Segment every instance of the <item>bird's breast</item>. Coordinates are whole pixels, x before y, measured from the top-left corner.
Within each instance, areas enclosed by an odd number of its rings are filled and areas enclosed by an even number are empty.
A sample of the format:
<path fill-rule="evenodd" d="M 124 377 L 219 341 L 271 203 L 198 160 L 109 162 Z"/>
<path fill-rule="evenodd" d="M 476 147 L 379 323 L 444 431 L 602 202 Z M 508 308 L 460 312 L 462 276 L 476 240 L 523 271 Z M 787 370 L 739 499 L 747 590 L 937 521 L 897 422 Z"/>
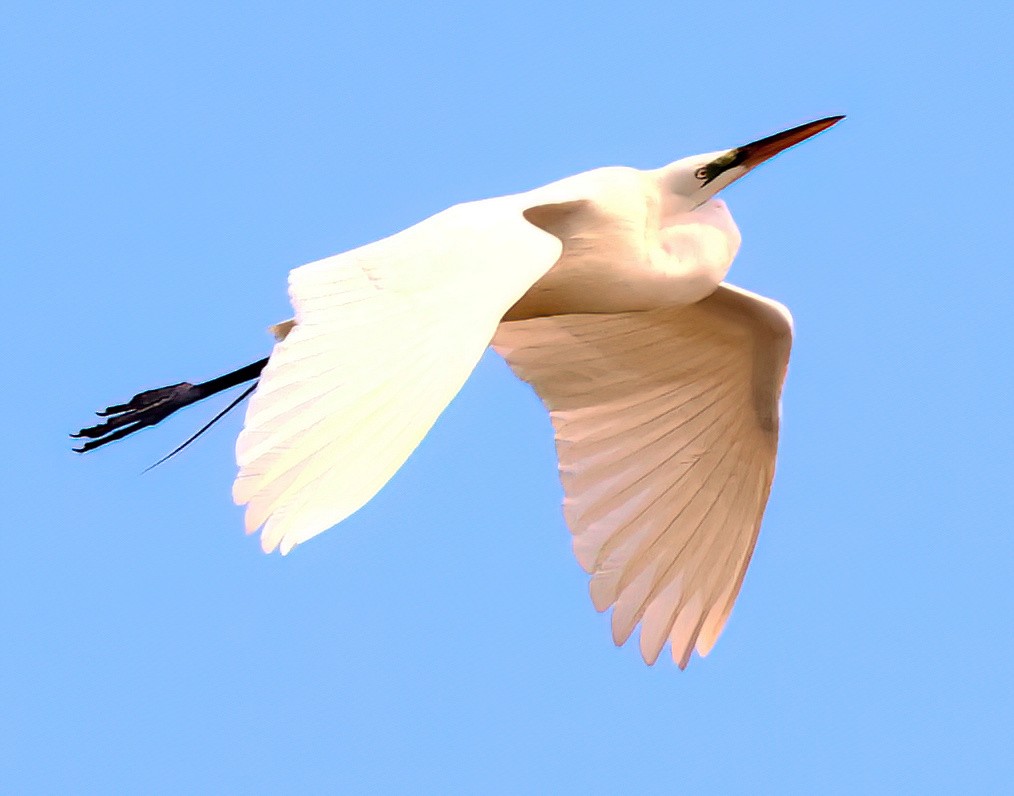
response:
<path fill-rule="evenodd" d="M 610 193 L 606 198 L 578 203 L 572 212 L 547 216 L 536 223 L 562 240 L 562 253 L 556 264 L 506 313 L 504 321 L 561 314 L 626 312 L 692 304 L 712 294 L 724 277 L 735 253 L 723 231 L 707 222 L 687 217 L 664 225 L 660 217 L 657 198 L 638 184 L 637 189 Z"/>

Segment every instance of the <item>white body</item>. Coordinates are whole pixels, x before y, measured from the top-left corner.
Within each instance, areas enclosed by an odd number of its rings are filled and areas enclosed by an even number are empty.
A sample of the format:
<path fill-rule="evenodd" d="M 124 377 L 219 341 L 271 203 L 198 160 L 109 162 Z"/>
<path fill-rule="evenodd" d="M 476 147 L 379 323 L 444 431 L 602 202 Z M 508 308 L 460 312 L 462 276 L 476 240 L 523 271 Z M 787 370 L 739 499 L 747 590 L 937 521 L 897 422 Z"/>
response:
<path fill-rule="evenodd" d="M 551 413 L 557 440 L 565 513 L 579 563 L 591 574 L 591 595 L 598 610 L 613 606 L 614 640 L 622 644 L 639 623 L 642 655 L 652 664 L 668 641 L 675 661 L 685 667 L 693 649 L 708 653 L 731 612 L 755 543 L 774 472 L 779 406 L 791 340 L 791 317 L 782 305 L 722 283 L 741 241 L 726 205 L 713 194 L 765 158 L 835 122 L 824 120 L 739 149 L 683 159 L 655 172 L 616 167 L 590 171 L 526 193 L 455 206 L 389 238 L 293 270 L 289 282 L 296 318 L 274 328 L 279 339 L 252 398 L 237 446 L 236 502 L 246 505 L 247 531 L 261 529 L 264 551 L 291 548 L 334 525 L 368 502 L 401 466 L 460 388 L 490 342 L 520 377 L 531 383 Z"/>
<path fill-rule="evenodd" d="M 563 208 L 528 211 L 528 219 L 560 238 L 564 248 L 558 262 L 530 288 L 509 315 L 511 319 L 541 315 L 588 312 L 619 312 L 691 304 L 709 296 L 728 271 L 740 244 L 739 232 L 723 200 L 711 199 L 697 209 L 664 212 L 655 173 L 619 167 L 590 171 L 517 197 L 523 210 L 536 202 L 544 206 L 548 197 L 555 203 L 567 203 Z"/>

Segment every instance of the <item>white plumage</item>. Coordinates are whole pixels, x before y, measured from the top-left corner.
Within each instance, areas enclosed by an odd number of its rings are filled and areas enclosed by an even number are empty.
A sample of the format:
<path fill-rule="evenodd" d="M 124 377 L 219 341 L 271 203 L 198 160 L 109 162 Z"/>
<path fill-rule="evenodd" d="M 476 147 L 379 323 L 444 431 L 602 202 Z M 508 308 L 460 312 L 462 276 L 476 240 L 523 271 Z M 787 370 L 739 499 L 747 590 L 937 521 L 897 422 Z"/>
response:
<path fill-rule="evenodd" d="M 296 312 L 295 325 L 274 350 L 248 408 L 245 426 L 237 442 L 238 475 L 233 491 L 235 501 L 247 505 L 246 526 L 251 532 L 263 525 L 262 544 L 266 552 L 280 546 L 283 553 L 346 518 L 372 498 L 406 460 L 465 381 L 491 340 L 501 315 L 559 258 L 560 242 L 527 222 L 515 200 L 459 205 L 390 238 L 294 270 L 290 276 L 290 295 Z"/>
<path fill-rule="evenodd" d="M 502 323 L 493 344 L 519 377 L 530 382 L 551 412 L 565 497 L 564 512 L 578 561 L 591 576 L 591 597 L 599 611 L 612 606 L 613 638 L 622 645 L 640 621 L 643 659 L 652 664 L 668 639 L 675 662 L 684 667 L 695 645 L 701 654 L 709 652 L 727 619 L 754 546 L 773 477 L 778 425 L 778 399 L 787 365 L 791 336 L 791 317 L 782 305 L 725 284 L 707 298 L 687 307 L 612 314 L 573 314 Z"/>
<path fill-rule="evenodd" d="M 556 438 L 566 517 L 579 563 L 591 574 L 590 595 L 599 611 L 612 607 L 613 640 L 623 645 L 639 624 L 643 660 L 653 664 L 668 641 L 676 664 L 685 667 L 693 650 L 708 654 L 728 618 L 754 548 L 774 474 L 781 392 L 791 344 L 791 316 L 782 305 L 722 282 L 740 245 L 739 232 L 717 192 L 766 159 L 839 121 L 831 116 L 735 149 L 685 158 L 653 172 L 616 167 L 586 172 L 526 193 L 458 205 L 387 239 L 295 269 L 288 282 L 296 318 L 273 327 L 278 341 L 268 361 L 201 385 L 182 384 L 147 392 L 103 413 L 113 418 L 78 435 L 107 438 L 86 444 L 84 451 L 158 421 L 180 406 L 247 379 L 263 365 L 236 448 L 239 471 L 232 493 L 245 506 L 247 532 L 260 530 L 263 550 L 285 552 L 348 517 L 373 497 L 416 448 L 491 343 L 519 377 L 530 383 L 550 412 Z"/>

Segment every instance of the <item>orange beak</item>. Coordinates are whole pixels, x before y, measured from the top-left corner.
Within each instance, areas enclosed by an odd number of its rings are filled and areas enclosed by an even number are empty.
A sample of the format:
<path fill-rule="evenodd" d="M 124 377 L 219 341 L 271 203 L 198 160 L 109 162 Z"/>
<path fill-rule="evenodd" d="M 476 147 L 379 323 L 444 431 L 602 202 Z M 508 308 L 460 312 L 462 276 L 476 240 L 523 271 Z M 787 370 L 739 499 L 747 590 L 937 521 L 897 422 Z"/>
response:
<path fill-rule="evenodd" d="M 829 128 L 843 119 L 845 115 L 838 115 L 810 122 L 759 140 L 735 149 L 735 165 L 750 169 L 769 159 L 783 151 Z"/>

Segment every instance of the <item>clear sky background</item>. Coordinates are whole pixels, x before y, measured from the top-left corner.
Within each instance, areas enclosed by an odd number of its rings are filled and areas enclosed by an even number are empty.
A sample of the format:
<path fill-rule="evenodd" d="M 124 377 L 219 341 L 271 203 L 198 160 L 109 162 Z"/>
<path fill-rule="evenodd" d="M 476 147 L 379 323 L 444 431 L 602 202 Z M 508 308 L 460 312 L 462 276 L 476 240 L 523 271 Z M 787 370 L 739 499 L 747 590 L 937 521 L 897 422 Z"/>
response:
<path fill-rule="evenodd" d="M 1012 151 L 1012 14 L 1009 2 L 563 3 L 262 3 L 176 2 L 168 3 L 23 3 L 5 8 L 0 65 L 0 278 L 4 287 L 3 528 L 0 585 L 0 789 L 6 792 L 349 791 L 510 793 L 995 792 L 1014 787 L 1014 604 Z M 229 497 L 238 412 L 169 465 L 138 475 L 225 403 L 190 409 L 165 426 L 85 458 L 71 454 L 65 434 L 89 422 L 91 411 L 155 385 L 208 378 L 267 354 L 266 326 L 290 315 L 284 284 L 289 268 L 385 236 L 456 202 L 526 189 L 599 165 L 657 166 L 684 155 L 733 146 L 832 112 L 848 120 L 747 177 L 725 193 L 745 239 L 729 279 L 787 303 L 797 319 L 779 468 L 762 535 L 735 612 L 714 652 L 682 673 L 664 658 L 654 669 L 611 643 L 607 617 L 593 610 L 561 516 L 549 422 L 535 396 L 491 353 L 403 470 L 364 511 L 285 558 L 263 556 Z"/>

